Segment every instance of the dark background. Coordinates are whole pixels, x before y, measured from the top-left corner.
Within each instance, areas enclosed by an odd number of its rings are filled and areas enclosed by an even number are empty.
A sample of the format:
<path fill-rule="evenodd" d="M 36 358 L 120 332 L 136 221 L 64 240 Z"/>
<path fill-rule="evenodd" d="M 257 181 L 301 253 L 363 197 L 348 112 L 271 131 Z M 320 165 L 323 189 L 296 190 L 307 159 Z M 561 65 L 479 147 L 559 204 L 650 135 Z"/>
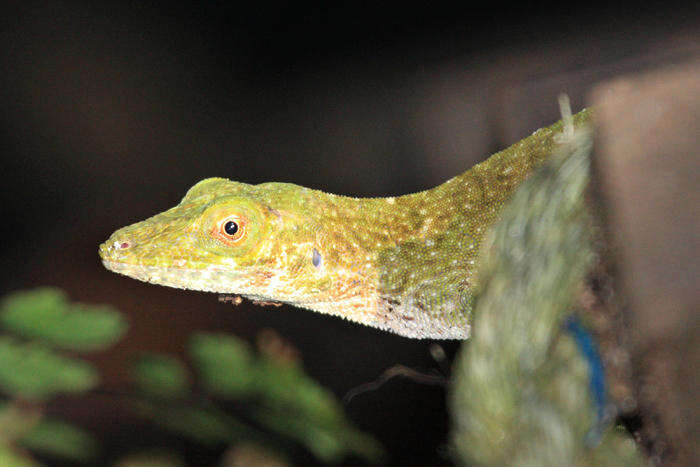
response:
<path fill-rule="evenodd" d="M 228 331 L 252 341 L 261 329 L 272 328 L 298 348 L 309 374 L 340 396 L 398 362 L 419 370 L 437 368 L 428 352 L 430 342 L 411 340 L 289 307 L 263 308 L 246 303 L 236 308 L 217 302 L 216 295 L 151 286 L 107 272 L 100 264 L 96 248 L 113 230 L 173 206 L 201 178 L 219 176 L 249 183 L 285 181 L 346 195 L 377 196 L 404 194 L 433 186 L 558 118 L 557 94 L 568 92 L 575 111 L 585 105 L 587 92 L 600 81 L 687 60 L 700 52 L 700 14 L 695 2 L 598 6 L 564 2 L 557 7 L 493 3 L 464 10 L 403 5 L 382 9 L 357 3 L 332 8 L 288 5 L 266 2 L 247 5 L 213 2 L 98 4 L 71 2 L 16 3 L 0 10 L 2 72 L 0 76 L 0 147 L 2 178 L 1 293 L 48 284 L 63 287 L 75 300 L 113 304 L 130 317 L 131 331 L 116 348 L 94 357 L 104 375 L 106 389 L 124 386 L 126 360 L 138 349 L 182 354 L 188 333 L 196 329 Z M 347 407 L 350 418 L 384 442 L 396 464 L 437 464 L 449 431 L 444 389 L 399 379 L 354 399 Z M 68 400 L 53 409 L 102 434 L 109 453 L 164 441 L 98 397 L 87 404 Z M 208 458 L 191 446 L 190 461 L 203 464 Z M 458 345 L 442 342 L 451 357 Z"/>

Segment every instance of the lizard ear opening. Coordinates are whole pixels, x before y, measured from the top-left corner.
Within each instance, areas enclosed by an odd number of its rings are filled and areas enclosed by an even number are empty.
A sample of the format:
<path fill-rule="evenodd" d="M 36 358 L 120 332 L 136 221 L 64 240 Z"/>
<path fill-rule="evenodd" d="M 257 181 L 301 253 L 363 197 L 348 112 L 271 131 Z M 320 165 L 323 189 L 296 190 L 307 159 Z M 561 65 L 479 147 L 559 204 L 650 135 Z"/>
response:
<path fill-rule="evenodd" d="M 313 248 L 312 257 L 312 263 L 317 269 L 321 267 L 322 263 L 322 257 L 319 251 L 315 248 Z"/>

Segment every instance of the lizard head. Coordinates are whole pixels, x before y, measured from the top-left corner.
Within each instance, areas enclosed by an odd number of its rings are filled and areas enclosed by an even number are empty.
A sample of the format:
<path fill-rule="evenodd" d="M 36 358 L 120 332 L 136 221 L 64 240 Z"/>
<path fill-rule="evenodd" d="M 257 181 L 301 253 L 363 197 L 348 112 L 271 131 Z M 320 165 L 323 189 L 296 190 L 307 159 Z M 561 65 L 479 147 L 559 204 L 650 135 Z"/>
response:
<path fill-rule="evenodd" d="M 210 177 L 193 186 L 178 205 L 153 217 L 118 230 L 100 246 L 99 252 L 105 266 L 110 270 L 141 280 L 168 286 L 216 292 L 241 294 L 258 300 L 300 303 L 322 300 L 323 291 L 328 288 L 330 270 L 325 265 L 318 242 L 319 230 L 317 220 L 305 214 L 314 210 L 312 190 L 286 183 L 251 185 Z"/>
<path fill-rule="evenodd" d="M 458 243 L 469 236 L 465 231 L 447 236 L 447 240 L 431 236 L 432 231 L 443 232 L 450 216 L 436 217 L 425 223 L 418 215 L 425 209 L 408 199 L 382 198 L 347 198 L 285 183 L 244 184 L 220 178 L 210 178 L 195 184 L 175 207 L 142 221 L 117 230 L 100 247 L 99 252 L 106 269 L 144 281 L 167 286 L 228 294 L 238 294 L 262 302 L 283 302 L 413 336 L 421 336 L 430 323 L 415 320 L 415 316 L 441 295 L 433 293 L 438 286 L 447 289 L 464 278 L 466 266 L 453 256 Z M 454 300 L 439 300 L 438 315 L 454 314 Z M 434 270 L 440 271 L 438 280 L 434 278 Z"/>

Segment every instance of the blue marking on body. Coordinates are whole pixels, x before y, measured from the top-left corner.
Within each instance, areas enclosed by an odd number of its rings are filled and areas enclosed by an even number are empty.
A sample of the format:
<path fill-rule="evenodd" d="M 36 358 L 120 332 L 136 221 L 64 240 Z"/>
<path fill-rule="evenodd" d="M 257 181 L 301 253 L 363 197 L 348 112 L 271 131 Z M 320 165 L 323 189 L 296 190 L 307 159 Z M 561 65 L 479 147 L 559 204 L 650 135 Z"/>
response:
<path fill-rule="evenodd" d="M 590 380 L 590 389 L 593 395 L 594 402 L 596 406 L 599 424 L 603 421 L 606 403 L 606 386 L 604 366 L 593 337 L 585 327 L 581 323 L 577 317 L 572 315 L 564 322 L 564 328 L 574 339 L 580 351 L 586 360 L 589 368 Z"/>
<path fill-rule="evenodd" d="M 313 250 L 312 260 L 312 264 L 317 268 L 321 267 L 322 259 L 321 255 L 319 252 L 315 247 Z"/>

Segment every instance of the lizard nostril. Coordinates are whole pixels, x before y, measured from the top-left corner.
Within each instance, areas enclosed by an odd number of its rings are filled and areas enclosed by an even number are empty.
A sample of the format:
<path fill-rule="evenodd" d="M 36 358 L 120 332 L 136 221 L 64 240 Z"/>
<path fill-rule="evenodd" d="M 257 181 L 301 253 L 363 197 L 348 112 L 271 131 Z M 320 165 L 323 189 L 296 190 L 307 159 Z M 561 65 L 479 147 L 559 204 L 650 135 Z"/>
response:
<path fill-rule="evenodd" d="M 113 248 L 116 250 L 122 250 L 127 249 L 130 247 L 130 243 L 126 242 L 121 242 L 115 241 L 113 244 Z"/>

